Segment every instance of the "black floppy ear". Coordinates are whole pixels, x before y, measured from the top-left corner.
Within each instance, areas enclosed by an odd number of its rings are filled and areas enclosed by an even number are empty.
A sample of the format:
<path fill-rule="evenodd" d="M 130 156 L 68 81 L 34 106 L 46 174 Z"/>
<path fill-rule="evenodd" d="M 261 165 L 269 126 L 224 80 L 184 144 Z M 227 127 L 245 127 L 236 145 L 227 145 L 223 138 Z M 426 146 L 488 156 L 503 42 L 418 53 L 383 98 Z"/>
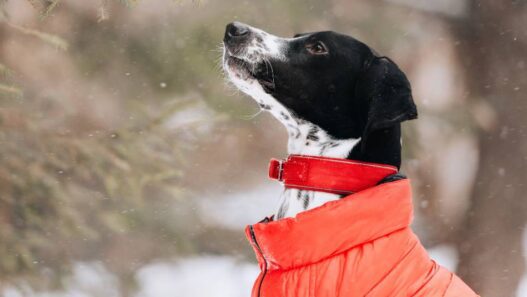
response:
<path fill-rule="evenodd" d="M 368 135 L 374 131 L 390 127 L 401 122 L 417 118 L 417 110 L 412 97 L 410 84 L 405 75 L 391 59 L 384 57 L 374 57 L 370 64 L 366 65 L 356 86 L 356 95 L 366 101 L 367 116 L 362 139 L 364 144 Z"/>

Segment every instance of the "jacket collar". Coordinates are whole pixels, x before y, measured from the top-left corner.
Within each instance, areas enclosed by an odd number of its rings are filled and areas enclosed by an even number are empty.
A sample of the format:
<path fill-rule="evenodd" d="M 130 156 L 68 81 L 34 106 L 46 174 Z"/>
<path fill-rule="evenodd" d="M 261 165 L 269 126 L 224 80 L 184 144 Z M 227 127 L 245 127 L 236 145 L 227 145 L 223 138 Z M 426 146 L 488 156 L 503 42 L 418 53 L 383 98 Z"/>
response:
<path fill-rule="evenodd" d="M 411 191 L 409 180 L 405 179 L 376 186 L 348 196 L 339 200 L 329 202 L 319 207 L 300 213 L 295 218 L 287 218 L 276 221 L 264 222 L 246 227 L 246 234 L 254 249 L 261 267 L 270 270 L 283 269 L 289 269 L 317 262 L 379 238 L 398 230 L 406 228 L 410 225 L 413 213 Z"/>

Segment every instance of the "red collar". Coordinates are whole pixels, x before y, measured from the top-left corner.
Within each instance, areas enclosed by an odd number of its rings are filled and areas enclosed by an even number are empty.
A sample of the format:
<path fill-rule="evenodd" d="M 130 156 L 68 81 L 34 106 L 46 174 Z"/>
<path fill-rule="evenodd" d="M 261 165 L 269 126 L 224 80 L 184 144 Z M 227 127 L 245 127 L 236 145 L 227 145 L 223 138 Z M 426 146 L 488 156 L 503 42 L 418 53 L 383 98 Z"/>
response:
<path fill-rule="evenodd" d="M 290 155 L 284 160 L 271 159 L 269 166 L 269 178 L 281 181 L 286 188 L 292 188 L 304 190 L 312 190 L 338 194 L 345 194 L 354 193 L 376 185 L 379 181 L 388 176 L 397 173 L 397 168 L 389 165 L 362 162 L 344 159 L 314 156 Z"/>

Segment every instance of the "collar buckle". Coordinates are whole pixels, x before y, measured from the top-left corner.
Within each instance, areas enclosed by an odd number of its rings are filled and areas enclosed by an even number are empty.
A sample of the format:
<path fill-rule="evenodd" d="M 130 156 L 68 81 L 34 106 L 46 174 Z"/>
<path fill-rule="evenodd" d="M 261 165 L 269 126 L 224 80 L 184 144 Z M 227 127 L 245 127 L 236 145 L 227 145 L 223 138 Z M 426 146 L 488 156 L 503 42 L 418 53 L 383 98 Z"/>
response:
<path fill-rule="evenodd" d="M 278 180 L 279 181 L 283 181 L 282 177 L 283 173 L 283 165 L 284 161 L 282 160 L 274 159 L 274 158 L 270 160 L 269 166 L 269 170 L 268 175 L 269 173 L 269 178 Z"/>

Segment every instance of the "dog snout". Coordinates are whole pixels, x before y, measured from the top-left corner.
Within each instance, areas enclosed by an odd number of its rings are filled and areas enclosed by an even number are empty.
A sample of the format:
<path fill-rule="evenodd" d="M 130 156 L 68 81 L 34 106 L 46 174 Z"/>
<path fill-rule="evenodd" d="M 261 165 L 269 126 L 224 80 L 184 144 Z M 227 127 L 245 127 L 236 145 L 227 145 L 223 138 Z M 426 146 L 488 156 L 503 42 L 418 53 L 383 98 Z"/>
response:
<path fill-rule="evenodd" d="M 236 49 L 238 47 L 245 45 L 250 39 L 251 34 L 251 30 L 249 26 L 239 22 L 234 22 L 227 25 L 224 37 L 224 43 L 232 49 Z"/>
<path fill-rule="evenodd" d="M 242 23 L 238 22 L 235 22 L 228 24 L 226 28 L 226 37 L 231 38 L 243 38 L 243 37 L 248 35 L 250 31 L 248 26 Z"/>

